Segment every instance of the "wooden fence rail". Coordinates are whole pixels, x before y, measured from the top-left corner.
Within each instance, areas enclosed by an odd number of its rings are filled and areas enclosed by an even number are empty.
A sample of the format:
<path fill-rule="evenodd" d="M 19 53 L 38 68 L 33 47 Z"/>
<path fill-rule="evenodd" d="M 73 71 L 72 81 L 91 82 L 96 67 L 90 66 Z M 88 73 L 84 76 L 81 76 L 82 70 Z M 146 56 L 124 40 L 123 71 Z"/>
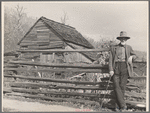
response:
<path fill-rule="evenodd" d="M 31 87 L 36 88 L 40 88 L 38 87 L 42 88 L 55 89 L 75 89 L 90 90 L 105 90 L 106 88 L 106 87 L 92 86 L 77 86 L 63 85 L 56 85 L 45 83 L 28 83 L 30 82 L 26 83 L 18 82 L 13 83 L 15 82 L 11 82 L 8 84 L 12 87 L 18 87 L 27 88 L 25 87 L 33 88 Z M 112 90 L 112 86 L 111 88 L 110 86 L 108 90 Z"/>
<path fill-rule="evenodd" d="M 74 81 L 76 80 L 72 81 L 74 80 L 69 80 L 55 79 L 48 78 L 44 77 L 45 78 L 34 77 L 28 76 L 14 75 L 4 75 L 4 77 L 16 78 L 29 80 L 33 80 L 46 82 L 50 82 L 63 83 L 76 84 L 87 85 L 91 85 L 104 84 L 108 84 L 105 82 L 97 82 L 83 81 Z"/>
<path fill-rule="evenodd" d="M 104 69 L 108 69 L 108 66 L 106 65 L 103 66 L 98 64 L 81 64 L 77 63 L 71 64 L 63 63 L 59 64 L 51 63 L 52 64 L 46 63 L 37 62 L 27 61 L 29 62 L 25 61 L 11 61 L 8 63 L 13 64 L 28 65 L 33 66 L 37 66 L 48 67 L 52 67 L 67 68 L 78 68 L 82 69 L 80 68 L 93 69 L 98 69 L 103 68 Z"/>
<path fill-rule="evenodd" d="M 57 49 L 43 50 L 17 50 L 17 52 L 28 53 L 52 53 L 65 52 L 97 52 L 108 51 L 109 49 L 102 48 L 100 49 L 77 49 L 71 50 Z"/>
<path fill-rule="evenodd" d="M 104 65 L 94 64 L 88 64 L 74 63 L 75 64 L 63 63 L 59 64 L 51 63 L 52 64 L 46 63 L 37 62 L 27 61 L 10 61 L 7 63 L 12 64 L 17 64 L 24 65 L 37 66 L 48 67 L 52 67 L 67 68 L 79 68 L 94 69 L 108 69 L 108 65 Z M 137 64 L 139 63 L 143 63 L 142 64 L 146 65 L 146 62 L 134 61 L 133 64 L 133 68 L 137 68 Z"/>
<path fill-rule="evenodd" d="M 25 71 L 32 72 L 74 72 L 83 73 L 81 72 L 88 73 L 108 73 L 108 69 L 103 70 L 105 69 L 32 69 L 28 70 L 30 69 L 16 68 L 4 68 L 5 71 L 16 71 L 27 72 Z"/>
<path fill-rule="evenodd" d="M 55 79 L 46 78 L 32 77 L 28 76 L 14 75 L 4 75 L 4 77 L 16 78 L 30 80 L 42 81 L 47 82 L 52 82 L 63 83 L 76 84 L 91 85 L 98 85 L 96 84 L 101 85 L 105 85 L 108 83 L 106 82 L 96 82 L 82 81 L 73 81 L 69 80 Z M 146 79 L 146 77 L 132 77 L 129 79 L 138 79 L 136 78 L 140 79 L 143 78 L 141 79 Z M 101 78 L 102 81 L 107 80 L 108 80 L 108 77 L 104 78 Z M 132 85 L 136 85 L 138 84 L 130 83 Z M 138 85 L 140 85 L 139 82 Z M 143 85 L 142 83 L 141 85 Z"/>

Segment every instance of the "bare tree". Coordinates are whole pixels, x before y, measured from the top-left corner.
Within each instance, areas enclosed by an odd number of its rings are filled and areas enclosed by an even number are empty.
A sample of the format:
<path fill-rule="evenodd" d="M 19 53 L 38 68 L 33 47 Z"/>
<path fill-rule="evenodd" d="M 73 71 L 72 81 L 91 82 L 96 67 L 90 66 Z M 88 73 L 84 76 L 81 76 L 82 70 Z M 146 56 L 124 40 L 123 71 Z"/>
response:
<path fill-rule="evenodd" d="M 83 36 L 96 48 L 109 48 L 111 46 L 116 44 L 117 43 L 115 39 L 108 37 L 101 37 L 99 41 L 95 41 L 95 40 L 89 37 Z"/>
<path fill-rule="evenodd" d="M 61 18 L 61 23 L 66 24 L 68 19 L 70 18 L 68 17 L 66 12 L 64 12 L 64 14 Z"/>
<path fill-rule="evenodd" d="M 34 19 L 27 17 L 27 14 L 25 12 L 25 8 L 21 6 L 17 5 L 16 7 L 11 9 L 7 7 L 4 8 L 4 52 L 12 51 L 17 49 L 17 44 L 19 40 L 20 40 L 35 21 Z"/>

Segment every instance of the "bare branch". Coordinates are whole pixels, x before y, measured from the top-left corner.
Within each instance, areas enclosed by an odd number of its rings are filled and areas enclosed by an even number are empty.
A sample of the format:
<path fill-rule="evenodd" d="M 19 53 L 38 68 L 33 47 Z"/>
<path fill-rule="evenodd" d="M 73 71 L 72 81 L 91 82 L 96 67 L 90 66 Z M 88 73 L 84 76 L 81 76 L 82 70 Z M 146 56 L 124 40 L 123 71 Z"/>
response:
<path fill-rule="evenodd" d="M 67 20 L 69 19 L 66 12 L 64 12 L 64 14 L 61 18 L 61 23 L 66 24 Z"/>

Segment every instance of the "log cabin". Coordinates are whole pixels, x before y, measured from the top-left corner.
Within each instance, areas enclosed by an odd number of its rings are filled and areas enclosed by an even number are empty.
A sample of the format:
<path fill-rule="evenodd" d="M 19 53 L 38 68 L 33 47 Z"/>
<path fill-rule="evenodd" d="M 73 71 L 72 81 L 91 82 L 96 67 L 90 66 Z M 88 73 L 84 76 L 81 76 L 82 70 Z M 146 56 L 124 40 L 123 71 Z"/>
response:
<path fill-rule="evenodd" d="M 20 49 L 35 50 L 39 50 L 58 49 L 64 49 L 68 50 L 73 49 L 94 49 L 94 48 L 75 28 L 68 25 L 63 24 L 46 18 L 41 16 L 29 30 L 25 35 L 18 43 L 18 44 L 20 47 Z M 83 52 L 79 52 L 81 53 L 53 53 L 49 54 L 35 53 L 33 54 L 29 53 L 23 54 L 24 57 L 33 58 L 37 58 L 37 55 L 41 62 L 53 63 L 52 62 L 58 63 L 65 62 L 86 62 L 90 63 L 94 61 L 96 59 L 96 55 L 97 53 Z"/>

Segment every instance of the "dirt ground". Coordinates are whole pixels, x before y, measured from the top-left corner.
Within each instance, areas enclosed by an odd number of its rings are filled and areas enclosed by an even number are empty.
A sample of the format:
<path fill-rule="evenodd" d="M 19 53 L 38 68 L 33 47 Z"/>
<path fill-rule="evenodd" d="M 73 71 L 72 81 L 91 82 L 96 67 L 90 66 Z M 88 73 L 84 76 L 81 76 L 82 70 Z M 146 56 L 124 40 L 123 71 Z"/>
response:
<path fill-rule="evenodd" d="M 84 112 L 82 111 L 89 112 L 94 110 L 88 109 L 82 109 L 70 107 L 59 105 L 50 105 L 38 102 L 34 102 L 22 101 L 14 99 L 8 98 L 3 98 L 3 112 Z"/>
<path fill-rule="evenodd" d="M 100 110 L 98 105 L 97 107 L 87 106 L 85 108 L 85 104 L 81 104 L 66 102 L 62 102 L 48 101 L 37 99 L 25 98 L 17 96 L 4 96 L 2 102 L 2 108 L 3 112 L 115 112 L 105 107 L 101 109 Z M 145 113 L 145 109 L 128 109 L 128 112 L 134 112 L 132 111 L 139 112 L 144 111 Z"/>

